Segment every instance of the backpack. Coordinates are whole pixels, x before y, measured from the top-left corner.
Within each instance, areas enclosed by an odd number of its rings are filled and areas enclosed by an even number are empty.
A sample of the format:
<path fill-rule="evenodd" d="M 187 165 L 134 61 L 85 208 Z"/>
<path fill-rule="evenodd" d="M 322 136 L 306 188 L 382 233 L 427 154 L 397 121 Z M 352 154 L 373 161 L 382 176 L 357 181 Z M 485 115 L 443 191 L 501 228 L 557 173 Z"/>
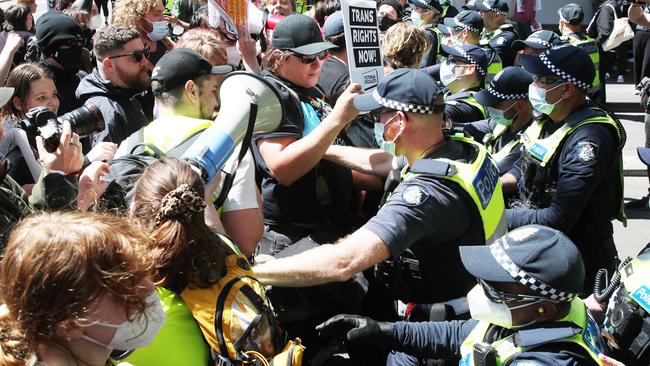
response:
<path fill-rule="evenodd" d="M 213 356 L 218 365 L 241 365 L 245 364 L 264 365 L 301 365 L 304 348 L 299 339 L 287 341 L 287 336 L 274 315 L 262 285 L 254 278 L 254 274 L 248 261 L 229 240 L 224 240 L 234 253 L 225 258 L 226 272 L 212 287 L 205 289 L 188 287 L 182 291 L 180 295 L 203 331 L 204 337 L 212 349 Z"/>

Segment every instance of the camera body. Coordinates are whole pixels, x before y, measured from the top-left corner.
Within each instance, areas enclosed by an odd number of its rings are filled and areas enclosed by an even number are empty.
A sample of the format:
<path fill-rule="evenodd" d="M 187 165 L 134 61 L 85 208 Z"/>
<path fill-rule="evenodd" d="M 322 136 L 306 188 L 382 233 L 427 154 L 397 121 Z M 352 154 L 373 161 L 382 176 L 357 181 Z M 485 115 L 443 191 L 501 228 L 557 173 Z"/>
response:
<path fill-rule="evenodd" d="M 30 109 L 26 114 L 26 118 L 22 120 L 20 124 L 21 128 L 25 130 L 28 135 L 35 136 L 40 136 L 43 138 L 45 147 L 48 152 L 54 152 L 58 147 L 64 121 L 68 121 L 71 125 L 72 131 L 81 137 L 85 137 L 94 132 L 101 132 L 105 127 L 103 116 L 96 106 L 86 102 L 86 104 L 59 117 L 53 112 L 46 107 L 41 106 Z"/>

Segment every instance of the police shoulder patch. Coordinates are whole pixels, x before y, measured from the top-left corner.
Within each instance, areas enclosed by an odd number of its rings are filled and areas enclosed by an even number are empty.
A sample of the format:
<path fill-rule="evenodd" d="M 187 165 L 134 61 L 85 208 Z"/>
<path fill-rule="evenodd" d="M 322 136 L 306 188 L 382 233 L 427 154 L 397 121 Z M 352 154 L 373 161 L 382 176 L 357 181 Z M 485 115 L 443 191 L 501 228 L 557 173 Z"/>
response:
<path fill-rule="evenodd" d="M 410 185 L 406 187 L 402 193 L 402 199 L 404 203 L 409 206 L 417 206 L 423 203 L 429 197 L 429 193 L 424 189 L 418 185 Z"/>
<path fill-rule="evenodd" d="M 589 141 L 581 141 L 576 144 L 577 149 L 578 157 L 582 163 L 587 164 L 591 164 L 596 159 L 598 152 L 598 146 L 596 143 Z"/>
<path fill-rule="evenodd" d="M 500 37 L 496 39 L 496 45 L 499 45 L 500 46 L 505 44 L 506 40 L 504 37 Z"/>

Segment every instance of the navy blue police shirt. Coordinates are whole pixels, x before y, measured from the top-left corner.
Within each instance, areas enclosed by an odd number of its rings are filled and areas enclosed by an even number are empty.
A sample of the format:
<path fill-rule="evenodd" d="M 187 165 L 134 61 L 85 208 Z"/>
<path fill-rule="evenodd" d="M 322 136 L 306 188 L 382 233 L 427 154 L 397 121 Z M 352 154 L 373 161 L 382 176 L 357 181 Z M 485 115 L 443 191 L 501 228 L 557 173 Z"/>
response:
<path fill-rule="evenodd" d="M 456 124 L 477 141 L 482 142 L 487 134 L 493 133 L 497 123 L 490 119 L 473 122 Z M 497 162 L 497 166 L 499 169 L 499 174 L 502 175 L 506 173 L 512 169 L 514 165 L 520 157 L 523 150 L 523 144 L 519 143 L 504 158 Z M 505 146 L 512 141 L 516 139 L 520 139 L 526 128 L 525 127 L 513 132 L 508 128 L 502 135 L 497 138 L 493 145 L 495 153 L 500 151 Z"/>

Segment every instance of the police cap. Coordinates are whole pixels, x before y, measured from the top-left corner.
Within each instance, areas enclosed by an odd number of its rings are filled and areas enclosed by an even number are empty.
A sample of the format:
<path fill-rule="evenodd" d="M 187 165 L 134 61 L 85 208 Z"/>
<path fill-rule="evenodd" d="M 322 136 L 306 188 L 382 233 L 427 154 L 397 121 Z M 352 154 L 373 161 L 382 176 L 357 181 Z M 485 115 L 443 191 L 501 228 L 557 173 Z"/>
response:
<path fill-rule="evenodd" d="M 516 40 L 512 45 L 514 49 L 518 51 L 522 49 L 526 46 L 536 49 L 540 49 L 544 50 L 556 45 L 560 45 L 562 41 L 561 37 L 556 33 L 552 31 L 548 30 L 540 30 L 533 33 L 526 38 L 526 40 Z"/>
<path fill-rule="evenodd" d="M 524 69 L 534 75 L 555 75 L 567 82 L 571 83 L 583 90 L 590 90 L 595 74 L 595 68 L 588 54 L 580 48 L 567 44 L 564 44 L 550 48 L 540 55 L 521 55 L 520 62 Z"/>
<path fill-rule="evenodd" d="M 520 67 L 515 67 L 511 66 L 505 68 L 495 75 L 488 88 L 480 91 L 474 95 L 476 99 L 481 105 L 493 107 L 500 102 L 506 100 L 513 100 L 524 99 L 528 97 L 528 92 L 529 86 L 532 82 L 532 75 Z"/>

